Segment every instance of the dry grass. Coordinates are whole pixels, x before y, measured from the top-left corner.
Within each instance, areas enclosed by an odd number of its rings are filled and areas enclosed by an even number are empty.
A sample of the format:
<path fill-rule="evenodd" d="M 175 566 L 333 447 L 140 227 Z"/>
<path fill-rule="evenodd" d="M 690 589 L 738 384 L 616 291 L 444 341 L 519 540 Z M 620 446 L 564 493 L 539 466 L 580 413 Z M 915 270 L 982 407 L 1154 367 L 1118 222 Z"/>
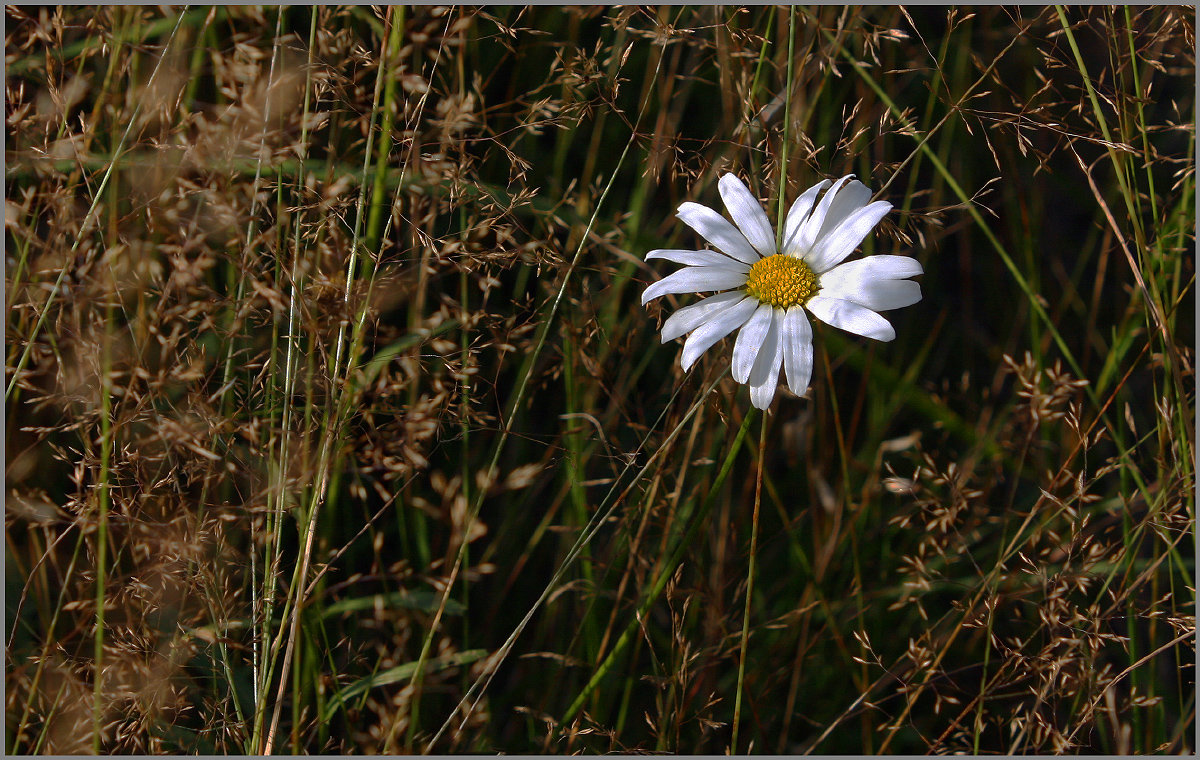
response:
<path fill-rule="evenodd" d="M 8 8 L 6 46 L 6 750 L 23 753 L 489 752 L 1191 753 L 1194 730 L 1195 15 L 1178 8 L 824 8 L 782 8 Z M 854 172 L 896 207 L 863 250 L 917 256 L 924 265 L 922 303 L 891 315 L 899 339 L 882 345 L 818 327 L 813 391 L 803 400 L 781 390 L 770 413 L 755 421 L 720 349 L 683 374 L 676 345 L 659 346 L 656 326 L 685 297 L 640 309 L 639 292 L 663 272 L 642 260 L 648 249 L 697 244 L 672 213 L 684 199 L 717 205 L 716 176 L 734 170 L 774 210 L 785 155 L 788 199 L 820 178 Z"/>

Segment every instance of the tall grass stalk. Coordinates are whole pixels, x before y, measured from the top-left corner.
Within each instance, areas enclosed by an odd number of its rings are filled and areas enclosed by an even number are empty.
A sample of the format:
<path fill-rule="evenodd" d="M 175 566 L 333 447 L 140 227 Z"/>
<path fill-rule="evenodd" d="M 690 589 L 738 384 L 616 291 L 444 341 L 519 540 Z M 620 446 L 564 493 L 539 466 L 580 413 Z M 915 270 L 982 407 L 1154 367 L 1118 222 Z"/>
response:
<path fill-rule="evenodd" d="M 107 339 L 102 346 L 101 369 L 100 469 L 96 494 L 97 509 L 95 603 L 95 626 L 93 652 L 95 672 L 93 686 L 92 717 L 92 750 L 99 755 L 102 744 L 105 702 L 104 695 L 104 665 L 106 582 L 106 569 L 108 565 L 108 536 L 110 472 L 112 454 L 111 405 L 111 361 L 109 344 Z"/>

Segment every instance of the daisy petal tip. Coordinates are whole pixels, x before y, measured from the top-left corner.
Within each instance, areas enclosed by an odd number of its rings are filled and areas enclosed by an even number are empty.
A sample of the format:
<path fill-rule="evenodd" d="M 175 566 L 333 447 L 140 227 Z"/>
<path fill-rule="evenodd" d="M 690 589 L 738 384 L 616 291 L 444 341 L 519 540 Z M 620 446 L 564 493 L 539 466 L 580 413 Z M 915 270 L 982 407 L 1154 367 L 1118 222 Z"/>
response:
<path fill-rule="evenodd" d="M 774 398 L 776 389 L 776 385 L 773 382 L 763 386 L 752 386 L 750 392 L 752 405 L 756 408 L 762 411 L 768 410 Z"/>
<path fill-rule="evenodd" d="M 880 320 L 884 322 L 863 336 L 886 343 L 893 341 L 896 337 L 896 333 L 894 328 L 890 323 L 885 320 Z"/>
<path fill-rule="evenodd" d="M 738 187 L 740 188 L 745 187 L 744 183 L 734 174 L 731 172 L 727 172 L 720 177 L 718 181 L 718 188 Z"/>

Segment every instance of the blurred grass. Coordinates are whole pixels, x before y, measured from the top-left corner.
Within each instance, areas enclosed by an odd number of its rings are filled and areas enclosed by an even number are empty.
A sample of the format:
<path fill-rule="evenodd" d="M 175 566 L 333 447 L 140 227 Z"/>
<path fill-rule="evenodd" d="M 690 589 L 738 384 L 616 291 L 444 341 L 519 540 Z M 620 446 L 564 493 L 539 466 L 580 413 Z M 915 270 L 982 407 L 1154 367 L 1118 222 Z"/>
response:
<path fill-rule="evenodd" d="M 7 738 L 10 752 L 725 752 L 735 746 L 753 752 L 1185 753 L 1194 750 L 1194 227 L 1194 16 L 1174 7 L 1034 8 L 781 8 L 230 8 L 9 8 L 6 43 L 6 505 Z M 888 314 L 899 337 L 887 345 L 816 327 L 817 366 L 808 399 L 781 392 L 762 422 L 765 445 L 742 440 L 752 415 L 719 344 L 686 375 L 656 327 L 689 296 L 639 308 L 640 290 L 666 272 L 643 261 L 647 250 L 699 244 L 673 212 L 684 199 L 720 207 L 714 181 L 725 170 L 743 176 L 771 214 L 819 179 L 853 172 L 896 207 L 862 251 L 917 256 L 925 266 L 920 304 Z M 747 600 L 752 530 L 757 531 L 752 592 Z"/>

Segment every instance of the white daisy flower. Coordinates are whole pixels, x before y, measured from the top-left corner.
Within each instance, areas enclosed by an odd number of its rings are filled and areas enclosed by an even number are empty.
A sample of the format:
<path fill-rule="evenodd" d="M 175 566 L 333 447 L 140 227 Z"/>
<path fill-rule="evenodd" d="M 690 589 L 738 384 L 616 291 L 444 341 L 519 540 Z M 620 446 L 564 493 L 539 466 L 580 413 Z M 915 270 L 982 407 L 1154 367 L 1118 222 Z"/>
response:
<path fill-rule="evenodd" d="M 924 273 L 919 261 L 905 256 L 875 255 L 842 264 L 893 206 L 885 201 L 868 202 L 872 193 L 851 174 L 832 184 L 826 179 L 802 193 L 791 206 L 784 224 L 782 249 L 777 249 L 774 232 L 759 202 L 736 176 L 727 173 L 718 181 L 721 197 L 736 226 L 709 207 L 690 202 L 682 203 L 676 215 L 718 250 L 653 250 L 645 258 L 664 259 L 687 266 L 648 286 L 642 297 L 642 305 L 662 295 L 712 291 L 723 291 L 676 311 L 662 326 L 662 343 L 687 334 L 681 357 L 682 368 L 689 369 L 704 351 L 735 330 L 739 330 L 732 352 L 732 375 L 737 382 L 749 384 L 753 406 L 766 410 L 774 397 L 781 367 L 791 390 L 801 396 L 809 386 L 813 364 L 812 330 L 805 311 L 826 323 L 855 334 L 888 342 L 896 337 L 892 325 L 876 312 L 912 305 L 922 298 L 918 283 L 903 279 Z"/>

